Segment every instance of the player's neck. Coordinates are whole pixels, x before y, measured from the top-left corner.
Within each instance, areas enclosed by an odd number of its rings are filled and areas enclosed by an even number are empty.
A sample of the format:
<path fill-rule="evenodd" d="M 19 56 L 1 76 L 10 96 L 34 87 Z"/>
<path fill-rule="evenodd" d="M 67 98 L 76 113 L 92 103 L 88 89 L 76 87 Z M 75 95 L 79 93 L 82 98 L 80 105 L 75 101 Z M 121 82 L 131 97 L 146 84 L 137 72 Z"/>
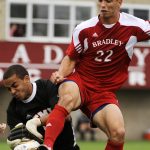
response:
<path fill-rule="evenodd" d="M 114 16 L 110 17 L 106 18 L 107 17 L 103 17 L 99 15 L 99 19 L 102 24 L 108 24 L 108 25 L 117 23 L 119 19 L 120 15 L 120 13 L 117 14 L 117 15 L 113 17 Z"/>
<path fill-rule="evenodd" d="M 33 89 L 33 85 L 34 84 L 30 83 L 28 85 L 28 98 L 32 95 Z"/>

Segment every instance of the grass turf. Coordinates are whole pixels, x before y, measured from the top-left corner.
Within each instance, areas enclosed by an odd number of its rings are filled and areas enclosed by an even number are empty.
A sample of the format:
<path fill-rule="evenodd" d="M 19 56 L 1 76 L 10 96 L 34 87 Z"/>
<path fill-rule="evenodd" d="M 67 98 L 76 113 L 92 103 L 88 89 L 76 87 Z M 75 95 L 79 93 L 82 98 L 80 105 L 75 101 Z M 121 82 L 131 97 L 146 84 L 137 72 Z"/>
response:
<path fill-rule="evenodd" d="M 150 141 L 129 141 L 125 143 L 124 150 L 150 150 Z M 91 141 L 87 142 L 83 142 L 79 141 L 78 143 L 80 146 L 81 150 L 93 150 L 91 149 L 96 150 L 104 150 L 105 148 L 105 143 L 103 142 L 89 142 Z"/>
<path fill-rule="evenodd" d="M 150 150 L 150 141 L 130 141 L 126 142 L 124 149 L 125 150 Z M 84 141 L 79 141 L 77 142 L 79 145 L 81 150 L 104 150 L 105 146 L 105 143 L 103 142 L 96 142 L 98 141 L 94 142 L 88 141 L 82 142 Z M 10 150 L 8 146 L 5 142 L 0 142 L 0 150 Z"/>

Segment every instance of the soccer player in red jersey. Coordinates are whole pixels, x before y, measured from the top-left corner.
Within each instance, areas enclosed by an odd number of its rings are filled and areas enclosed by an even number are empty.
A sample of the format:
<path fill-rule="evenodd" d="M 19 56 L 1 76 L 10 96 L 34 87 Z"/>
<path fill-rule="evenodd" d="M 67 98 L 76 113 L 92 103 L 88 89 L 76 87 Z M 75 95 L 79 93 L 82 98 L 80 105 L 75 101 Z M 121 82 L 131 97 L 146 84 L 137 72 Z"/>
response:
<path fill-rule="evenodd" d="M 99 0 L 99 5 L 100 11 L 99 15 L 79 24 L 74 30 L 71 43 L 66 51 L 66 55 L 62 61 L 58 71 L 54 72 L 51 77 L 52 82 L 57 84 L 61 82 L 59 89 L 59 101 L 49 116 L 47 123 L 44 145 L 39 147 L 40 150 L 45 149 L 53 149 L 53 143 L 63 128 L 65 118 L 71 111 L 80 109 L 91 119 L 91 123 L 99 128 L 107 135 L 108 139 L 105 150 L 123 150 L 125 132 L 124 121 L 115 92 L 117 91 L 128 77 L 128 67 L 132 57 L 134 45 L 138 42 L 150 39 L 150 22 L 146 21 L 125 13 L 120 13 L 120 8 L 123 0 Z"/>

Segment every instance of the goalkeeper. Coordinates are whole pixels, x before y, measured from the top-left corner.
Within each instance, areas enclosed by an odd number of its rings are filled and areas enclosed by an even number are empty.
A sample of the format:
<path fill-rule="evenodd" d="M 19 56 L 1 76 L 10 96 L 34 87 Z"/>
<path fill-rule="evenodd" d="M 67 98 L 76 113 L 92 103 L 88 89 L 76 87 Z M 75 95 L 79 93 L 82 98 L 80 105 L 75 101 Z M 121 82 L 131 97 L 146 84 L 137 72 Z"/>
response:
<path fill-rule="evenodd" d="M 57 86 L 53 84 L 48 80 L 40 79 L 32 83 L 31 83 L 29 75 L 26 69 L 21 65 L 16 64 L 9 67 L 5 72 L 3 76 L 3 81 L 4 85 L 8 90 L 11 94 L 13 98 L 11 100 L 7 110 L 7 123 L 10 128 L 10 133 L 8 137 L 7 142 L 12 150 L 36 150 L 40 144 L 42 144 L 44 136 L 44 127 L 45 129 L 44 123 L 46 123 L 47 117 L 50 112 L 54 107 L 58 100 L 58 84 Z M 76 143 L 73 130 L 70 116 L 68 116 L 65 122 L 64 128 L 54 144 L 54 150 L 80 150 Z M 30 126 L 30 130 L 25 128 Z M 47 127 L 52 125 L 48 124 Z M 36 130 L 36 126 L 40 126 L 37 128 Z M 41 121 L 42 118 L 42 123 Z"/>

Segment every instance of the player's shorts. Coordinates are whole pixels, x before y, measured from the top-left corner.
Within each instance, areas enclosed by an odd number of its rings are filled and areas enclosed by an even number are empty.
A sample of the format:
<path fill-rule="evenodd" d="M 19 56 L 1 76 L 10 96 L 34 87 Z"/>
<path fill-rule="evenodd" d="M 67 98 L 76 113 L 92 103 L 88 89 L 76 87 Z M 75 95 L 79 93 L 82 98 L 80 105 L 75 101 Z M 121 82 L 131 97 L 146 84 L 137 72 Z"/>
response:
<path fill-rule="evenodd" d="M 86 83 L 81 79 L 78 73 L 74 73 L 67 77 L 67 79 L 63 82 L 70 81 L 74 81 L 78 86 L 80 91 L 81 101 L 80 109 L 88 116 L 91 120 L 95 113 L 102 109 L 108 104 L 115 104 L 119 106 L 118 101 L 114 92 L 110 91 L 97 91 L 93 89 L 92 90 L 87 87 L 86 88 Z"/>

